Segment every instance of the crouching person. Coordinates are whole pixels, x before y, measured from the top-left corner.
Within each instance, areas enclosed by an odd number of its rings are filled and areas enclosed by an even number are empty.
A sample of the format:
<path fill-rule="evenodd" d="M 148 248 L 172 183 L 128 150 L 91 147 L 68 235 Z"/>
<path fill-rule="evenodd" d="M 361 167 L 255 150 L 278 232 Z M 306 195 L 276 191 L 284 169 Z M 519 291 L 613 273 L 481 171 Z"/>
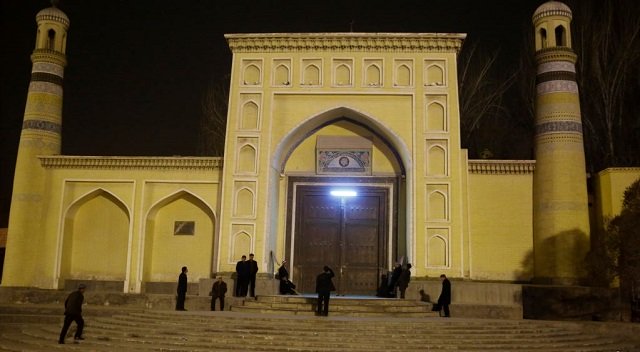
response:
<path fill-rule="evenodd" d="M 211 294 L 212 298 L 211 299 L 211 311 L 215 311 L 215 303 L 218 298 L 220 301 L 220 311 L 224 311 L 224 303 L 225 295 L 227 291 L 227 284 L 223 280 L 222 276 L 218 276 L 217 280 L 214 283 L 212 287 Z"/>

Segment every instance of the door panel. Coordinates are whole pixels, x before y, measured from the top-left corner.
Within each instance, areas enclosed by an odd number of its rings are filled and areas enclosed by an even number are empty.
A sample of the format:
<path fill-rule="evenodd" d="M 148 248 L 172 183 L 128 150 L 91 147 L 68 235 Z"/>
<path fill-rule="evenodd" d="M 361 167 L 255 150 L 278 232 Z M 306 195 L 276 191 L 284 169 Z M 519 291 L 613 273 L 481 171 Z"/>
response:
<path fill-rule="evenodd" d="M 380 268 L 384 267 L 386 242 L 387 191 L 378 189 L 373 190 L 363 187 L 358 189 L 358 196 L 351 198 L 330 197 L 328 187 L 314 186 L 302 186 L 297 190 L 296 205 L 296 226 L 294 238 L 295 258 L 294 278 L 300 292 L 309 293 L 315 292 L 315 279 L 325 265 L 332 267 L 336 275 L 334 281 L 339 294 L 356 294 L 371 295 L 375 293 L 380 275 Z"/>
<path fill-rule="evenodd" d="M 321 272 L 324 265 L 335 267 L 339 266 L 340 256 L 340 247 L 341 225 L 340 220 L 341 212 L 340 203 L 333 197 L 322 194 L 304 194 L 299 199 L 302 203 L 300 218 L 300 236 L 296 237 L 296 257 L 297 279 L 298 291 L 303 292 L 315 292 L 315 278 Z"/>

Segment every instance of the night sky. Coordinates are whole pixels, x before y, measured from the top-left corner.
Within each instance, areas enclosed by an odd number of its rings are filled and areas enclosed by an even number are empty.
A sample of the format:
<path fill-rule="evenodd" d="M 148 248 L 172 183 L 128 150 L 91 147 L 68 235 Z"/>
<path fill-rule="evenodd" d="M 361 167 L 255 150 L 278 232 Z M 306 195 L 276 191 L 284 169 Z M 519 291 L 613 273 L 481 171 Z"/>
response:
<path fill-rule="evenodd" d="M 71 155 L 147 155 L 151 156 L 196 155 L 201 93 L 210 82 L 220 81 L 230 72 L 231 54 L 223 37 L 224 33 L 295 32 L 467 32 L 467 43 L 477 41 L 490 48 L 499 48 L 505 65 L 509 65 L 526 43 L 521 42 L 525 31 L 531 30 L 531 14 L 545 0 L 452 0 L 376 1 L 234 0 L 113 0 L 109 1 L 62 0 L 58 6 L 71 18 L 66 51 L 69 66 L 65 69 L 62 154 Z M 34 47 L 36 29 L 35 14 L 51 4 L 45 0 L 2 0 L 0 56 L 1 64 L 0 93 L 0 228 L 7 225 L 14 166 L 31 70 L 30 55 Z"/>

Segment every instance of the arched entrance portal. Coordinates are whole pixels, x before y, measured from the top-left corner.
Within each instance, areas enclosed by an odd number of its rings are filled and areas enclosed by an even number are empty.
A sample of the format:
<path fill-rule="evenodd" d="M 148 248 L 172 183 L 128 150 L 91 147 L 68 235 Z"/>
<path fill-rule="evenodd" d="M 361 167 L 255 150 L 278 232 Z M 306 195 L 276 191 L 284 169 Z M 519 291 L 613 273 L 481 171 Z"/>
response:
<path fill-rule="evenodd" d="M 380 120 L 354 109 L 342 107 L 325 111 L 307 119 L 292 129 L 280 143 L 274 153 L 270 178 L 273 194 L 280 193 L 285 201 L 286 223 L 284 256 L 290 263 L 289 271 L 300 292 L 312 294 L 315 290 L 315 280 L 325 264 L 331 266 L 336 274 L 335 281 L 339 294 L 360 295 L 374 295 L 380 283 L 380 276 L 392 268 L 392 263 L 400 258 L 413 254 L 412 223 L 412 183 L 411 174 L 405 171 L 411 167 L 410 152 L 402 138 Z M 319 150 L 346 149 L 368 148 L 357 142 L 355 148 L 352 143 L 359 138 L 371 141 L 371 172 L 326 173 L 318 167 L 317 154 Z M 269 216 L 272 233 L 277 233 L 278 211 L 279 200 L 273 197 L 273 202 L 269 207 Z M 329 191 L 337 187 L 355 188 L 358 196 L 351 198 L 331 197 Z"/>
<path fill-rule="evenodd" d="M 380 275 L 387 272 L 390 258 L 395 258 L 398 245 L 397 234 L 398 214 L 397 210 L 398 179 L 391 177 L 348 178 L 292 177 L 289 184 L 288 231 L 287 242 L 288 252 L 292 254 L 292 280 L 297 283 L 299 291 L 305 293 L 315 292 L 315 279 L 325 265 L 331 266 L 336 275 L 334 279 L 338 294 L 363 295 L 374 295 L 380 283 Z M 353 193 L 338 193 L 334 191 L 349 191 Z"/>

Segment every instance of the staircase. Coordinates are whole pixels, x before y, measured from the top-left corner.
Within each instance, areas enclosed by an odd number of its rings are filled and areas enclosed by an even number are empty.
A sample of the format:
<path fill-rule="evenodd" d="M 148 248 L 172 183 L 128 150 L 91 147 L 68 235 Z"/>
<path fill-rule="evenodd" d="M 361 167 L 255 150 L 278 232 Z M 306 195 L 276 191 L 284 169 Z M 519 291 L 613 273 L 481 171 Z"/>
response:
<path fill-rule="evenodd" d="M 336 316 L 320 317 L 301 315 L 254 314 L 237 312 L 167 311 L 137 311 L 111 310 L 112 315 L 107 314 L 108 309 L 88 309 L 86 317 L 85 340 L 78 344 L 72 344 L 71 331 L 66 345 L 56 344 L 62 320 L 59 309 L 54 316 L 48 315 L 46 309 L 25 306 L 14 309 L 13 316 L 31 314 L 34 319 L 28 322 L 23 319 L 0 319 L 0 351 L 51 351 L 62 350 L 95 351 L 295 351 L 305 352 L 364 351 L 370 352 L 387 351 L 571 351 L 638 351 L 639 346 L 624 338 L 608 333 L 585 332 L 582 323 L 449 318 L 405 318 Z M 35 319 L 39 315 L 44 319 Z"/>
<path fill-rule="evenodd" d="M 405 317 L 436 317 L 439 313 L 431 311 L 431 304 L 411 300 L 397 299 L 387 299 L 367 297 L 330 297 L 329 314 L 333 316 L 371 317 L 376 316 Z M 244 300 L 241 305 L 233 305 L 230 310 L 235 312 L 256 313 L 313 316 L 316 311 L 316 297 L 307 295 L 297 296 L 263 295 L 254 300 Z"/>

